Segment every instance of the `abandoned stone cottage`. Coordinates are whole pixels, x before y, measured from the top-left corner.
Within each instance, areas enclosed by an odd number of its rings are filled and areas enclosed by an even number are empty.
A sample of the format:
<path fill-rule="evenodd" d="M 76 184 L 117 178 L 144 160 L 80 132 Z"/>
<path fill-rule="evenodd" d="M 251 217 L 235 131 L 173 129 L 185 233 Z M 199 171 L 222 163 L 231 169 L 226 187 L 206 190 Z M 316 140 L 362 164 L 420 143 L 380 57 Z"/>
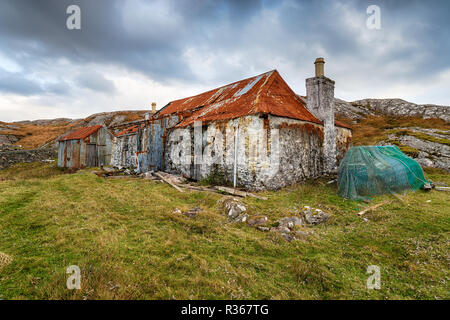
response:
<path fill-rule="evenodd" d="M 182 175 L 197 180 L 213 175 L 219 175 L 225 180 L 252 190 L 275 189 L 301 181 L 308 178 L 315 178 L 334 170 L 351 144 L 352 133 L 350 127 L 334 119 L 334 82 L 324 76 L 324 60 L 320 58 L 315 60 L 316 70 L 315 77 L 306 79 L 307 98 L 303 99 L 294 93 L 276 70 L 271 71 L 190 97 L 170 102 L 148 119 L 134 124 L 117 134 L 112 147 L 112 165 L 118 167 L 134 167 L 137 172 L 145 172 L 151 170 L 161 170 Z"/>

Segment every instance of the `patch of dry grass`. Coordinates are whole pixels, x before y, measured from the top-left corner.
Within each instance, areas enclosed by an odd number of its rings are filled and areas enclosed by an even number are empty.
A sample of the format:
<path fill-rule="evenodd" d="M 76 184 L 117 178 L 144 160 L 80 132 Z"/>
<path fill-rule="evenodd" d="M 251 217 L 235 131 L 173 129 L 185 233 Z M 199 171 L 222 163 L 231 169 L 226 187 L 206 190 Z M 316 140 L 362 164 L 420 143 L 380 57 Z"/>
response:
<path fill-rule="evenodd" d="M 12 258 L 9 256 L 1 252 L 0 253 L 0 271 L 5 267 L 11 263 L 12 262 Z"/>
<path fill-rule="evenodd" d="M 432 128 L 437 129 L 450 130 L 450 124 L 441 119 L 425 119 L 417 117 L 404 117 L 382 116 L 370 116 L 361 120 L 357 123 L 351 125 L 353 130 L 353 145 L 374 145 L 379 141 L 387 139 L 388 130 L 395 129 L 402 127 L 409 127 Z M 347 123 L 352 123 L 352 119 L 339 119 Z"/>

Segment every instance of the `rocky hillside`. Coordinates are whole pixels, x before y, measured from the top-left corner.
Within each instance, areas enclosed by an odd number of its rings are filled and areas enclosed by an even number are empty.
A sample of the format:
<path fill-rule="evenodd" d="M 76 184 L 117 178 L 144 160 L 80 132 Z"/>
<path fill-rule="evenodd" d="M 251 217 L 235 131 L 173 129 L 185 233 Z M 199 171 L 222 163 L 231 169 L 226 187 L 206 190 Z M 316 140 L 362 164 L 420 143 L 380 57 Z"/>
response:
<path fill-rule="evenodd" d="M 446 106 L 441 106 L 429 104 L 421 105 L 416 104 L 400 99 L 366 99 L 349 102 L 339 99 L 335 99 L 336 116 L 349 119 L 362 119 L 371 116 L 385 116 L 408 117 L 416 117 L 425 119 L 438 118 L 450 123 L 450 107 Z"/>
<path fill-rule="evenodd" d="M 0 122 L 0 145 L 13 145 L 20 146 L 25 149 L 33 149 L 50 147 L 54 147 L 57 139 L 68 132 L 82 127 L 103 124 L 107 126 L 112 126 L 117 125 L 131 121 L 142 119 L 147 111 L 142 110 L 136 111 L 131 110 L 129 111 L 122 111 L 98 113 L 83 119 L 70 119 L 64 118 L 14 122 L 10 123 Z"/>
<path fill-rule="evenodd" d="M 402 151 L 418 161 L 422 166 L 438 168 L 450 171 L 450 107 L 433 105 L 419 105 L 399 99 L 365 99 L 351 102 L 335 99 L 336 118 L 351 124 L 353 131 L 353 139 L 354 145 L 397 145 Z"/>

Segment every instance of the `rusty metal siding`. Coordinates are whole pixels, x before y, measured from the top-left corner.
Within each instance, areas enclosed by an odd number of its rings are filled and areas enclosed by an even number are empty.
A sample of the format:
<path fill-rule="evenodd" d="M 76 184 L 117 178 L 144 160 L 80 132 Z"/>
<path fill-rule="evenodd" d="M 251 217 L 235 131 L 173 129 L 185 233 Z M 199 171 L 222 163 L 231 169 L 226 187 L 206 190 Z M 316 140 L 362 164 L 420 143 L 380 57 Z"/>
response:
<path fill-rule="evenodd" d="M 61 141 L 59 145 L 58 156 L 58 165 L 61 167 L 72 168 L 76 167 L 80 167 L 80 140 L 68 140 L 64 141 Z"/>
<path fill-rule="evenodd" d="M 96 167 L 98 164 L 98 156 L 97 145 L 95 144 L 87 144 L 86 147 L 86 166 L 89 167 Z"/>
<path fill-rule="evenodd" d="M 88 166 L 103 164 L 104 165 L 109 165 L 111 161 L 112 135 L 108 130 L 103 127 L 94 126 L 94 127 L 83 128 L 78 131 L 85 134 L 89 128 L 90 134 L 79 139 L 72 139 L 70 140 L 66 139 L 60 140 L 58 147 L 58 166 L 69 168 L 82 168 Z M 96 150 L 95 159 L 91 153 L 94 148 Z M 95 145 L 95 148 L 90 146 L 88 151 L 87 143 L 88 144 Z"/>
<path fill-rule="evenodd" d="M 58 167 L 64 167 L 64 155 L 65 141 L 60 141 L 58 144 Z"/>
<path fill-rule="evenodd" d="M 180 117 L 177 115 L 171 115 L 173 116 L 164 117 L 153 121 L 148 123 L 147 150 L 147 157 L 145 165 L 143 160 L 142 163 L 142 168 L 143 172 L 150 170 L 164 170 L 164 155 L 166 140 L 169 130 L 175 126 L 180 120 Z"/>
<path fill-rule="evenodd" d="M 81 141 L 79 140 L 71 140 L 72 146 L 72 158 L 73 164 L 72 166 L 76 168 L 81 168 L 82 166 L 82 160 L 80 152 L 81 148 Z"/>
<path fill-rule="evenodd" d="M 107 133 L 105 136 L 105 153 L 104 164 L 107 165 L 111 165 L 112 147 L 112 140 L 113 138 L 111 134 Z"/>
<path fill-rule="evenodd" d="M 177 115 L 172 115 L 146 121 L 132 127 L 123 131 L 121 136 L 116 137 L 114 144 L 114 165 L 120 167 L 124 166 L 129 167 L 131 162 L 123 157 L 130 157 L 130 150 L 136 153 L 132 156 L 135 162 L 133 166 L 135 166 L 137 172 L 145 172 L 151 170 L 164 170 L 164 154 L 165 142 L 168 131 L 176 125 L 181 118 Z"/>
<path fill-rule="evenodd" d="M 163 143 L 161 125 L 160 121 L 154 123 L 150 123 L 148 134 L 149 134 L 148 139 L 149 143 L 148 146 L 148 158 L 147 165 L 149 170 L 162 170 Z"/>
<path fill-rule="evenodd" d="M 84 140 L 79 140 L 80 142 L 80 158 L 79 167 L 81 168 L 86 166 L 86 142 L 85 144 Z"/>

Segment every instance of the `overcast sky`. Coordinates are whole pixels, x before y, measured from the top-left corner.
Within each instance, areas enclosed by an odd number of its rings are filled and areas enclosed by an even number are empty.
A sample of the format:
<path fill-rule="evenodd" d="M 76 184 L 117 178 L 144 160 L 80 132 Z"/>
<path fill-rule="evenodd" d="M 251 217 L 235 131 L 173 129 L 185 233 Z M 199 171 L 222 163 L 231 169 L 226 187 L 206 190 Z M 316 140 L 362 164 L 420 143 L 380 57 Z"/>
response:
<path fill-rule="evenodd" d="M 450 1 L 403 1 L 399 0 L 347 1 L 192 1 L 180 0 L 176 1 L 46 0 L 39 1 L 13 0 L 0 0 L 0 121 L 64 117 L 81 118 L 97 112 L 136 109 L 150 109 L 151 102 L 156 101 L 159 109 L 170 101 L 192 95 L 276 68 L 293 90 L 300 94 L 305 94 L 305 78 L 313 76 L 315 57 L 325 57 L 325 74 L 336 81 L 335 96 L 347 100 L 367 98 L 402 98 L 411 102 L 450 105 Z M 67 7 L 73 4 L 79 5 L 81 12 L 81 30 L 70 30 L 66 27 Z M 368 29 L 365 23 L 369 16 L 366 11 L 369 5 L 378 5 L 381 10 L 381 29 Z"/>

